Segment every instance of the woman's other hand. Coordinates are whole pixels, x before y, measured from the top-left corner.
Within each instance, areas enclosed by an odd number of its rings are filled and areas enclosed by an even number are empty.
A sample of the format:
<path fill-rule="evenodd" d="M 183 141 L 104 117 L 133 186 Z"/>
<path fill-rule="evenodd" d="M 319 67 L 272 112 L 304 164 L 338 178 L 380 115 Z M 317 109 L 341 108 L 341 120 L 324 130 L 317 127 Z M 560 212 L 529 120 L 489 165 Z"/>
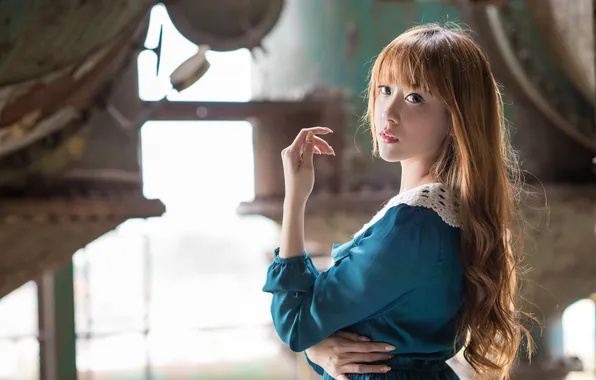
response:
<path fill-rule="evenodd" d="M 385 343 L 370 342 L 368 338 L 353 333 L 341 332 L 336 333 L 320 343 L 306 350 L 306 353 L 311 361 L 321 367 L 330 375 L 337 380 L 349 380 L 348 373 L 386 373 L 391 369 L 385 365 L 379 365 L 365 364 L 389 359 L 394 355 L 383 353 L 394 350 L 396 348 Z"/>

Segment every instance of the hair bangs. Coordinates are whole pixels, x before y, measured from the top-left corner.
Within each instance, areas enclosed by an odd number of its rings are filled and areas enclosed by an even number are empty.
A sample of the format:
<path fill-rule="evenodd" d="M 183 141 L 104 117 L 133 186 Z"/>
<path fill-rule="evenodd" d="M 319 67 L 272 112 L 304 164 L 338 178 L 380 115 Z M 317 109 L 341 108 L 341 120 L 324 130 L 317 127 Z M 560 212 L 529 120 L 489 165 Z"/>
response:
<path fill-rule="evenodd" d="M 395 85 L 403 89 L 423 91 L 432 94 L 432 90 L 437 88 L 437 64 L 434 59 L 430 59 L 434 54 L 429 50 L 430 46 L 420 44 L 416 37 L 404 35 L 390 43 L 382 52 L 378 57 L 372 71 L 372 80 L 373 88 L 383 85 Z"/>

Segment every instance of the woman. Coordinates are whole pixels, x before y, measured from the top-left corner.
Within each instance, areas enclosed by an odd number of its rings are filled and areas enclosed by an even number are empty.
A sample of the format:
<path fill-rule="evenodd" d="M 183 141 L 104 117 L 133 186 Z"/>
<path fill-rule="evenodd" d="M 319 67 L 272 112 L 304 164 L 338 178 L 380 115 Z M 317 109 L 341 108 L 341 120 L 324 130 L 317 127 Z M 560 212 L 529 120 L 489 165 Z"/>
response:
<path fill-rule="evenodd" d="M 314 183 L 313 154 L 334 154 L 332 148 L 316 134 L 332 133 L 330 129 L 319 127 L 303 129 L 291 145 L 282 152 L 286 190 L 280 247 L 275 251 L 274 260 L 268 271 L 264 290 L 273 294 L 271 311 L 275 327 L 282 340 L 296 353 L 308 349 L 313 359 L 337 373 L 324 373 L 324 380 L 349 374 L 351 379 L 399 379 L 418 380 L 459 378 L 445 362 L 463 348 L 465 358 L 481 378 L 507 378 L 519 348 L 522 332 L 531 340 L 520 321 L 521 314 L 516 304 L 516 257 L 521 236 L 516 227 L 517 197 L 519 193 L 519 172 L 503 121 L 501 96 L 485 55 L 476 43 L 460 30 L 433 25 L 414 27 L 392 41 L 379 55 L 372 69 L 369 90 L 368 116 L 375 152 L 385 161 L 401 163 L 401 190 L 348 243 L 333 246 L 334 266 L 319 274 L 304 249 L 304 209 Z M 363 336 L 385 344 L 384 357 L 363 357 L 358 361 L 380 360 L 371 372 L 364 366 L 354 371 L 354 363 L 332 366 L 328 361 L 339 361 L 328 354 L 319 360 L 316 350 L 325 351 L 332 339 L 356 340 Z"/>

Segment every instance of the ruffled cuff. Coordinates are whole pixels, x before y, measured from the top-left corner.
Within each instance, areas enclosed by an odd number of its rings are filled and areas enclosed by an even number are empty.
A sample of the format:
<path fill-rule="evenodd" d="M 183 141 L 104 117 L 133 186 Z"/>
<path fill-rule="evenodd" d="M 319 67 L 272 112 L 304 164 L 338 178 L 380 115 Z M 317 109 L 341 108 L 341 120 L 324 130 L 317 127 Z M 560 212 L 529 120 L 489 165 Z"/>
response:
<path fill-rule="evenodd" d="M 312 287 L 318 275 L 318 271 L 313 264 L 311 259 L 307 253 L 303 251 L 303 255 L 289 258 L 279 258 L 279 247 L 274 250 L 274 258 L 273 263 L 268 267 L 266 282 L 263 291 L 268 293 L 289 292 L 306 292 Z"/>

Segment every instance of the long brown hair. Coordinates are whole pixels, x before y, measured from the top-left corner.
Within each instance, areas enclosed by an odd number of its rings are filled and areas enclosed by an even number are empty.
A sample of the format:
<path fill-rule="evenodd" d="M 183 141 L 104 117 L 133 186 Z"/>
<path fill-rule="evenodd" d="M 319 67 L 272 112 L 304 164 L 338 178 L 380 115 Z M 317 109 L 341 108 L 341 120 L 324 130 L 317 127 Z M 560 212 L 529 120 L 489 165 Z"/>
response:
<path fill-rule="evenodd" d="M 516 359 L 523 335 L 527 336 L 528 356 L 532 350 L 532 338 L 520 319 L 527 314 L 520 312 L 518 296 L 518 262 L 522 252 L 523 234 L 521 220 L 518 216 L 522 184 L 521 172 L 513 149 L 510 144 L 508 130 L 504 122 L 502 100 L 498 86 L 492 74 L 487 56 L 473 39 L 456 25 L 440 26 L 435 23 L 412 28 L 396 38 L 380 53 L 372 69 L 368 92 L 368 108 L 367 117 L 373 137 L 374 153 L 377 154 L 376 132 L 374 122 L 374 110 L 377 86 L 395 84 L 408 89 L 421 89 L 443 98 L 450 118 L 450 132 L 444 143 L 439 158 L 431 169 L 431 175 L 449 187 L 459 199 L 462 224 L 461 260 L 465 277 L 465 293 L 459 335 L 465 339 L 464 358 L 482 378 L 508 378 L 512 366 Z"/>

